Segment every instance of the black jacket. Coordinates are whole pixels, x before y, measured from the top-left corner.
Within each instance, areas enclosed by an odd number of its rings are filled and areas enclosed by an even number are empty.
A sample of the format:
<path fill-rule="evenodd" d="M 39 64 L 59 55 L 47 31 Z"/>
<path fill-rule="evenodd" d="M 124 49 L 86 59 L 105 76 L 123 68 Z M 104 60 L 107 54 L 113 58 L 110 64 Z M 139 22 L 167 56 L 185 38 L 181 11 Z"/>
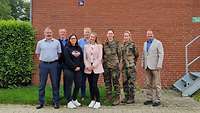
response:
<path fill-rule="evenodd" d="M 62 52 L 59 57 L 58 61 L 60 64 L 64 63 L 64 55 L 63 52 L 64 54 L 64 49 L 67 45 L 68 44 L 68 40 L 66 38 L 66 44 L 64 46 L 61 39 L 58 39 L 60 43 L 61 47 L 61 50 Z"/>
<path fill-rule="evenodd" d="M 69 69 L 73 71 L 75 71 L 76 66 L 77 67 L 80 67 L 81 69 L 81 71 L 83 71 L 84 65 L 83 57 L 83 53 L 81 47 L 79 46 L 75 46 L 67 45 L 65 48 L 63 54 L 64 52 L 64 68 Z M 72 54 L 77 54 L 75 53 L 79 53 L 81 54 L 77 57 L 76 57 Z"/>

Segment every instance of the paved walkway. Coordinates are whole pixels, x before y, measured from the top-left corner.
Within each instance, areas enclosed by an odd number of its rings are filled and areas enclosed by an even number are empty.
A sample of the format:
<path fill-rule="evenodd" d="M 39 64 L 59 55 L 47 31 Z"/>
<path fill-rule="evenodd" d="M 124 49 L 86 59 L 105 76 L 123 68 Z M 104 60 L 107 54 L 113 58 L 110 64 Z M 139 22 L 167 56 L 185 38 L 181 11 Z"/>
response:
<path fill-rule="evenodd" d="M 35 106 L 25 105 L 0 105 L 0 113 L 200 113 L 200 103 L 197 102 L 192 99 L 193 98 L 187 97 L 181 97 L 180 94 L 174 91 L 170 90 L 165 90 L 163 91 L 162 92 L 162 104 L 160 107 L 144 106 L 143 103 L 144 99 L 141 93 L 137 93 L 136 98 L 136 103 L 131 105 L 127 105 L 111 106 L 104 106 L 100 109 L 97 110 L 93 109 L 87 108 L 87 106 L 81 107 L 77 109 L 67 109 L 64 105 L 63 107 L 62 105 L 60 109 L 55 109 L 50 106 L 45 106 L 45 108 L 39 110 L 35 109 Z"/>

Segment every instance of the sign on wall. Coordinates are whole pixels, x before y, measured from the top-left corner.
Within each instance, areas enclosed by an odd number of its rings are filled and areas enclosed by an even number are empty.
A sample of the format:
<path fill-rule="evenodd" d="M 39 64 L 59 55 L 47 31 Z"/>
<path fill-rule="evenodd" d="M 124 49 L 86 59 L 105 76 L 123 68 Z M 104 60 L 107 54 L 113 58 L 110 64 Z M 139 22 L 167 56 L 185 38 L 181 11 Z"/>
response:
<path fill-rule="evenodd" d="M 200 23 L 200 17 L 192 17 L 192 22 L 195 23 Z"/>

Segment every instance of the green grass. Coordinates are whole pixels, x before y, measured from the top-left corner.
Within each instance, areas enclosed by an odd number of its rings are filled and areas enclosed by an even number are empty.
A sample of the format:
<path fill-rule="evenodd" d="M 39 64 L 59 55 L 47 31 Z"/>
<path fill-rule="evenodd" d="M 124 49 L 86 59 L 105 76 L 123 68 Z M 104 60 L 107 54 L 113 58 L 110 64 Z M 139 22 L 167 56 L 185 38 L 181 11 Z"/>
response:
<path fill-rule="evenodd" d="M 0 89 L 0 104 L 25 104 L 36 105 L 38 102 L 38 86 L 29 86 L 27 87 L 11 89 Z M 45 98 L 45 104 L 47 105 L 51 105 L 52 103 L 52 91 L 50 86 L 48 86 L 46 87 Z M 106 100 L 105 95 L 105 88 L 102 86 L 99 87 L 100 91 L 101 103 L 108 106 L 111 105 L 111 101 L 110 100 Z M 88 105 L 90 101 L 89 94 L 89 88 L 87 87 L 86 99 L 83 101 L 79 101 L 84 105 Z M 63 97 L 60 102 L 63 106 L 64 105 L 66 104 L 65 100 L 63 96 L 63 87 L 61 87 L 60 90 L 60 97 Z M 78 97 L 78 100 L 80 100 L 80 97 Z"/>
<path fill-rule="evenodd" d="M 200 102 L 200 90 L 199 90 L 194 94 L 192 96 L 194 99 L 195 100 L 199 102 Z"/>
<path fill-rule="evenodd" d="M 8 104 L 33 104 L 37 103 L 37 100 L 38 96 L 37 98 L 38 92 L 36 91 L 38 91 L 36 86 L 29 86 L 27 87 L 22 88 L 8 89 L 0 89 L 0 103 L 6 104 L 10 103 Z M 48 90 L 51 88 L 47 88 L 47 98 L 48 98 L 49 92 Z"/>

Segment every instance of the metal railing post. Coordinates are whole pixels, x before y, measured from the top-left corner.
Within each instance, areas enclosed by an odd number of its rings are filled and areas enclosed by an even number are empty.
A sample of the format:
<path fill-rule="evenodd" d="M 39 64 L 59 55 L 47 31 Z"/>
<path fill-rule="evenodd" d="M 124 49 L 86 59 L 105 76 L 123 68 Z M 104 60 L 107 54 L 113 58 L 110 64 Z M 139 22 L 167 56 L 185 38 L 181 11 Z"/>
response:
<path fill-rule="evenodd" d="M 200 38 L 200 35 L 199 35 L 196 37 L 188 43 L 185 47 L 185 73 L 188 74 L 189 72 L 189 65 L 190 65 L 198 59 L 200 58 L 200 56 L 199 56 L 193 60 L 193 61 L 189 63 L 188 58 L 188 46 L 190 45 L 195 41 Z"/>
<path fill-rule="evenodd" d="M 186 45 L 185 50 L 185 73 L 188 74 L 188 49 Z"/>

